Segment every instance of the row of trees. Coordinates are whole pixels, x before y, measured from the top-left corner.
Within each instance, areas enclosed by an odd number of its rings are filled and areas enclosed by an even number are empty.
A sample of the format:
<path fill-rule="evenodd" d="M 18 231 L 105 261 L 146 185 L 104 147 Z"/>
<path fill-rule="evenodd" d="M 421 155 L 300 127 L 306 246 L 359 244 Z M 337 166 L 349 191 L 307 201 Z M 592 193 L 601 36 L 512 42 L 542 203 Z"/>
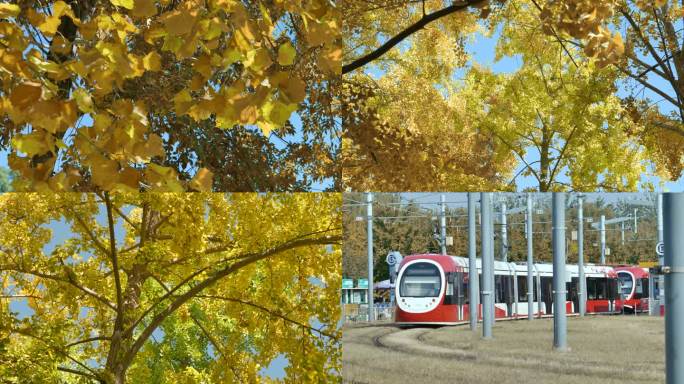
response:
<path fill-rule="evenodd" d="M 376 281 L 389 278 L 389 270 L 384 258 L 391 251 L 399 251 L 403 255 L 422 253 L 440 253 L 440 245 L 433 234 L 439 233 L 438 207 L 433 204 L 428 205 L 402 200 L 400 194 L 375 194 L 373 231 L 374 271 Z M 607 225 L 606 242 L 611 254 L 605 257 L 608 264 L 635 264 L 641 261 L 652 261 L 657 259 L 654 249 L 657 239 L 655 200 L 653 207 L 638 206 L 636 232 L 632 221 L 626 221 L 623 244 L 620 224 Z M 367 260 L 366 207 L 358 202 L 363 202 L 363 194 L 345 194 L 343 261 L 343 273 L 345 277 L 362 278 L 367 276 Z M 626 200 L 607 203 L 603 198 L 585 199 L 583 209 L 585 219 L 584 230 L 584 252 L 585 262 L 598 264 L 600 256 L 600 232 L 591 226 L 587 219 L 591 219 L 597 225 L 602 214 L 608 219 L 619 217 L 633 217 L 634 209 Z M 533 249 L 535 262 L 552 262 L 552 233 L 550 195 L 535 195 Z M 463 207 L 453 207 L 447 209 L 447 236 L 453 236 L 453 245 L 447 246 L 447 254 L 468 257 L 468 247 L 467 209 Z M 527 240 L 525 232 L 525 212 L 507 215 L 508 261 L 525 261 L 527 257 Z M 578 255 L 578 242 L 572 239 L 572 232 L 577 231 L 578 225 L 576 210 L 577 199 L 570 197 L 566 214 L 567 258 L 569 263 L 576 263 Z M 495 259 L 501 260 L 500 217 L 495 214 Z M 513 207 L 526 206 L 526 196 L 503 196 L 509 210 Z M 499 202 L 495 207 L 495 212 L 499 213 Z M 479 245 L 479 225 L 477 235 Z"/>
<path fill-rule="evenodd" d="M 533 177 L 535 190 L 623 191 L 654 187 L 640 182 L 644 174 L 655 174 L 665 180 L 679 180 L 684 162 L 682 147 L 684 139 L 681 74 L 684 69 L 681 20 L 683 6 L 676 1 L 586 0 L 513 1 L 473 0 L 458 2 L 438 0 L 412 1 L 377 0 L 365 2 L 342 1 L 343 14 L 348 15 L 342 31 L 345 39 L 342 117 L 345 123 L 342 165 L 344 182 L 354 190 L 516 190 L 522 177 Z M 495 39 L 495 60 L 506 58 L 516 63 L 505 73 L 491 71 L 489 63 L 478 63 L 474 56 L 484 38 Z"/>

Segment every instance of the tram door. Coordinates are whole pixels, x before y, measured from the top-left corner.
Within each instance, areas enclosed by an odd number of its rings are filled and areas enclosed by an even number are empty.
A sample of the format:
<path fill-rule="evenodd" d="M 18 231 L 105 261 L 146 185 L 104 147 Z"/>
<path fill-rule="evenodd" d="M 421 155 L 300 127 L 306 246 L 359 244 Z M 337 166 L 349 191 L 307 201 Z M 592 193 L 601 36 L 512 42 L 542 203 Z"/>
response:
<path fill-rule="evenodd" d="M 572 301 L 573 305 L 573 313 L 579 313 L 579 306 L 578 283 L 578 277 L 572 277 L 571 282 L 566 283 L 567 294 L 568 296 L 568 300 Z"/>
<path fill-rule="evenodd" d="M 541 282 L 542 300 L 545 304 L 545 314 L 551 314 L 552 312 L 553 295 L 552 292 L 553 291 L 552 284 L 552 277 L 541 277 Z"/>

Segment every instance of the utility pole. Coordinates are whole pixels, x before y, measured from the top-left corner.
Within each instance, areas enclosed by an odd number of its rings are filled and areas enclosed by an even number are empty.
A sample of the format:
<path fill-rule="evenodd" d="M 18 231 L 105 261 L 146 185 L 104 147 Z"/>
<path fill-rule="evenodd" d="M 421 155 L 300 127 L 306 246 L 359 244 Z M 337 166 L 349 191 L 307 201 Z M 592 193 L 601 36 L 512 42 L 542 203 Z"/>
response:
<path fill-rule="evenodd" d="M 492 233 L 493 235 L 491 208 L 491 193 L 481 193 L 481 200 L 480 198 L 481 207 L 480 211 L 482 216 L 481 233 L 481 245 L 482 271 L 483 287 L 482 291 L 483 301 L 483 339 L 492 339 L 493 311 L 493 283 L 492 279 L 493 265 L 493 259 L 489 258 L 493 256 L 492 247 Z"/>
<path fill-rule="evenodd" d="M 440 198 L 440 231 L 441 255 L 447 255 L 446 246 L 446 204 L 445 195 L 441 193 Z"/>
<path fill-rule="evenodd" d="M 621 223 L 621 245 L 624 246 L 625 238 L 625 223 L 623 220 Z"/>
<path fill-rule="evenodd" d="M 532 199 L 531 194 L 527 193 L 527 221 L 526 225 L 527 233 L 527 291 L 528 313 L 528 320 L 532 320 L 534 317 L 534 300 L 533 302 L 534 294 L 534 290 L 533 250 L 533 224 Z"/>
<path fill-rule="evenodd" d="M 586 283 L 584 270 L 583 239 L 583 228 L 584 224 L 583 209 L 583 196 L 581 193 L 578 197 L 578 237 L 577 235 L 578 243 L 578 272 L 579 288 L 578 292 L 579 298 L 579 312 L 581 317 L 585 315 L 586 311 Z"/>
<path fill-rule="evenodd" d="M 638 229 L 637 214 L 638 208 L 634 208 L 634 234 L 636 234 L 638 233 Z"/>
<path fill-rule="evenodd" d="M 369 192 L 367 195 L 367 237 L 368 245 L 367 249 L 368 263 L 368 311 L 369 322 L 373 322 L 375 318 L 374 313 L 373 279 L 373 203 L 373 195 Z"/>
<path fill-rule="evenodd" d="M 664 262 L 663 270 L 665 278 L 665 305 L 666 309 L 665 318 L 666 362 L 666 384 L 679 384 L 684 383 L 684 329 L 682 325 L 684 321 L 684 271 L 684 238 L 681 231 L 684 226 L 684 193 L 666 193 L 664 197 Z"/>
<path fill-rule="evenodd" d="M 508 247 L 507 238 L 507 216 L 506 212 L 507 208 L 505 202 L 502 202 L 501 207 L 501 243 L 502 247 L 501 254 L 503 262 L 507 262 Z"/>
<path fill-rule="evenodd" d="M 657 214 L 657 235 L 658 243 L 664 243 L 663 213 L 663 196 L 660 192 L 657 196 L 656 206 Z M 665 288 L 664 279 L 664 275 L 659 275 L 658 278 L 659 295 L 658 300 L 658 305 L 657 312 L 660 313 L 660 305 L 664 304 L 667 311 L 667 306 L 665 300 L 664 293 L 666 292 Z M 664 257 L 659 255 L 659 266 L 662 267 L 664 266 Z"/>
<path fill-rule="evenodd" d="M 553 229 L 553 282 L 554 300 L 553 304 L 554 308 L 554 348 L 559 351 L 567 351 L 567 335 L 566 312 L 566 283 L 565 279 L 566 267 L 565 242 L 565 194 L 561 192 L 554 192 L 552 198 L 553 209 L 552 213 Z"/>
<path fill-rule="evenodd" d="M 489 222 L 490 222 L 488 234 L 489 242 L 490 245 L 488 258 L 490 263 L 490 271 L 489 276 L 490 282 L 490 288 L 489 290 L 490 294 L 491 322 L 492 326 L 496 321 L 495 298 L 495 273 L 494 269 L 495 257 L 495 246 L 494 211 L 493 203 L 493 199 L 490 198 L 489 207 Z M 494 196 L 491 193 L 490 196 Z"/>
<path fill-rule="evenodd" d="M 600 246 L 601 250 L 600 257 L 600 264 L 603 265 L 605 264 L 605 254 L 606 246 L 605 225 L 605 215 L 601 215 L 600 218 Z"/>
<path fill-rule="evenodd" d="M 471 192 L 468 195 L 468 242 L 469 278 L 469 309 L 470 329 L 476 332 L 479 313 L 479 280 L 476 259 L 477 255 L 476 218 L 476 205 L 477 193 Z"/>

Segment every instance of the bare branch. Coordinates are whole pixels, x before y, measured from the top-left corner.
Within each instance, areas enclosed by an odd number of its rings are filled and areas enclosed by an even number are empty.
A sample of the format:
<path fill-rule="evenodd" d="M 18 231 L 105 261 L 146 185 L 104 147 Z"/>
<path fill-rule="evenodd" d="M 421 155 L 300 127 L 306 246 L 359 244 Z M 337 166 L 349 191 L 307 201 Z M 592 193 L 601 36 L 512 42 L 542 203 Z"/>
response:
<path fill-rule="evenodd" d="M 488 0 L 468 0 L 470 1 L 460 2 L 423 16 L 420 20 L 405 29 L 390 39 L 382 45 L 369 53 L 343 66 L 342 70 L 342 74 L 346 74 L 367 64 L 374 60 L 378 59 L 388 51 L 405 39 L 414 33 L 422 29 L 431 22 L 451 14 L 484 2 Z"/>

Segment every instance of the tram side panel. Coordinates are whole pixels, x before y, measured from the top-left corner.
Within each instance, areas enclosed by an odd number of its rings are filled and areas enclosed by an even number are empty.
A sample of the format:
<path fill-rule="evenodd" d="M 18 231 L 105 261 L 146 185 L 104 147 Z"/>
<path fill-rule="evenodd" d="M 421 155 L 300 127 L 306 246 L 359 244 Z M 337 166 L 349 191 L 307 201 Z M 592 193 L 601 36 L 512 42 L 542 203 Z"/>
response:
<path fill-rule="evenodd" d="M 395 313 L 395 321 L 399 323 L 448 325 L 469 320 L 470 307 L 468 301 L 468 272 L 466 258 L 427 254 L 408 256 L 402 262 L 397 280 L 396 292 L 397 306 Z M 495 318 L 518 317 L 526 317 L 528 309 L 527 296 L 526 266 L 495 262 Z M 585 271 L 587 282 L 587 313 L 612 313 L 621 311 L 622 305 L 618 293 L 617 276 L 611 267 L 589 267 Z M 553 311 L 552 266 L 548 264 L 535 264 L 536 273 L 533 290 L 533 307 L 534 315 L 551 315 Z M 577 290 L 578 285 L 577 266 L 569 266 L 570 281 L 566 283 L 567 292 L 566 307 L 567 314 L 577 312 L 579 297 Z M 478 319 L 482 319 L 482 304 L 478 309 Z M 481 272 L 480 260 L 478 260 L 478 272 Z"/>

